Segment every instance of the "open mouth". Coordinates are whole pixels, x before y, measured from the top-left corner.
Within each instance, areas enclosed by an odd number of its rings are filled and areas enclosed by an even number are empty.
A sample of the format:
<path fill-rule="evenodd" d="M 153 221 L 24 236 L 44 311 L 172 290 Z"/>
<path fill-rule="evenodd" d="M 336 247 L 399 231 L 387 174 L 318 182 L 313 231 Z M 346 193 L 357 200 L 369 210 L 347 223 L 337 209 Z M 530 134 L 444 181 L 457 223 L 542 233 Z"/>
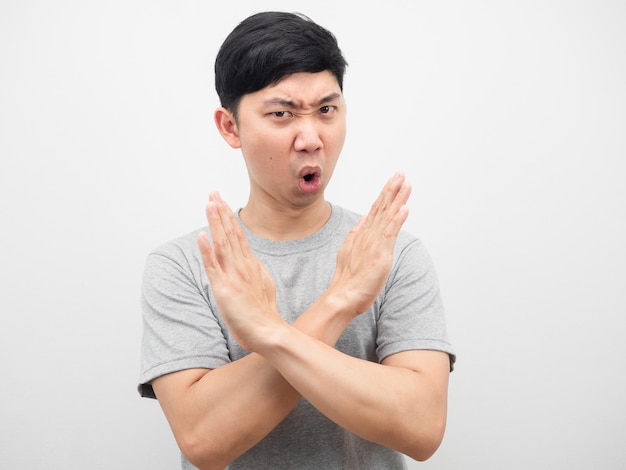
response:
<path fill-rule="evenodd" d="M 318 191 L 321 187 L 321 174 L 318 168 L 309 167 L 302 170 L 300 174 L 300 189 L 304 192 L 309 193 L 313 193 Z"/>

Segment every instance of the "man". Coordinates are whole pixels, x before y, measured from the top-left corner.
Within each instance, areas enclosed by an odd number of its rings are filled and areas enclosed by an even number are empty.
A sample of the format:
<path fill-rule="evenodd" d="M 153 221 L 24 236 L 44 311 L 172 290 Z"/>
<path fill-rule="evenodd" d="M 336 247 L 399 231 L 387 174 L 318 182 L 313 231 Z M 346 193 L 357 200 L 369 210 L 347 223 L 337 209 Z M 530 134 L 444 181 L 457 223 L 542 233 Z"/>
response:
<path fill-rule="evenodd" d="M 159 400 L 183 455 L 183 468 L 276 469 L 406 469 L 402 453 L 420 461 L 431 456 L 442 441 L 446 420 L 448 376 L 455 358 L 447 338 L 435 274 L 422 244 L 400 228 L 407 218 L 410 187 L 399 172 L 388 181 L 366 218 L 325 201 L 324 194 L 346 136 L 346 105 L 341 91 L 346 62 L 332 34 L 303 16 L 269 11 L 246 18 L 226 39 L 216 58 L 216 87 L 222 106 L 214 112 L 218 131 L 231 147 L 242 150 L 250 180 L 249 201 L 234 214 L 216 192 L 211 193 L 207 207 L 208 228 L 167 243 L 147 256 L 143 287 L 144 331 L 140 393 Z"/>

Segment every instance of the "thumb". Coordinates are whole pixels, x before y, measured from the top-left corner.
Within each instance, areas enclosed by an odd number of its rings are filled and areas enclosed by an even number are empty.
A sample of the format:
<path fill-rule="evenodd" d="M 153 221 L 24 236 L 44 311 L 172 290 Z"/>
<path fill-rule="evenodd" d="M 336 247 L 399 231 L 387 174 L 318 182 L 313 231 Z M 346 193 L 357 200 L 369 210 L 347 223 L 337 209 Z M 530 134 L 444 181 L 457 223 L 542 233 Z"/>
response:
<path fill-rule="evenodd" d="M 356 236 L 364 225 L 367 216 L 362 216 L 358 223 L 354 226 L 351 229 L 348 233 L 340 249 L 340 253 L 344 253 L 349 252 L 352 248 L 353 243 Z"/>

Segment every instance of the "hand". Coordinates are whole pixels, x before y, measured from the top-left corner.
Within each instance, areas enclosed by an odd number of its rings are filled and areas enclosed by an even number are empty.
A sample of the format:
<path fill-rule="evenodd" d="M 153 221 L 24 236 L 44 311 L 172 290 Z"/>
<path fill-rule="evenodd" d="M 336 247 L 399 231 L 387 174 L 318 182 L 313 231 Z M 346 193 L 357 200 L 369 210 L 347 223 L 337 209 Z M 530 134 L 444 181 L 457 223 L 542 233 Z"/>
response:
<path fill-rule="evenodd" d="M 386 184 L 367 215 L 350 231 L 338 253 L 336 269 L 329 290 L 342 298 L 349 313 L 354 316 L 361 314 L 369 308 L 383 288 L 391 269 L 396 238 L 408 215 L 408 208 L 406 204 L 412 188 L 405 180 L 403 174 L 397 173 Z"/>
<path fill-rule="evenodd" d="M 206 214 L 211 232 L 213 247 L 209 241 L 206 233 L 202 232 L 198 235 L 198 245 L 202 256 L 204 267 L 221 314 L 228 328 L 241 346 L 249 350 L 253 350 L 254 344 L 264 336 L 265 327 L 270 327 L 278 322 L 284 323 L 277 310 L 276 301 L 276 287 L 274 281 L 259 260 L 253 255 L 244 233 L 232 211 L 217 193 L 211 193 L 206 209 Z"/>

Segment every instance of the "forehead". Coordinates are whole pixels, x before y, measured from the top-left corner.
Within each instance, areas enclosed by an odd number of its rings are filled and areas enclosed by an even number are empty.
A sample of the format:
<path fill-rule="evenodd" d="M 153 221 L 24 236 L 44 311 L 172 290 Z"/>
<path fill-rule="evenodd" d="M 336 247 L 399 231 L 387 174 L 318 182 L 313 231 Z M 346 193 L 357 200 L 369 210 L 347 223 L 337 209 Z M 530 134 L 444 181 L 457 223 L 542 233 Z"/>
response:
<path fill-rule="evenodd" d="M 341 89 L 334 75 L 329 70 L 317 73 L 300 72 L 290 75 L 278 82 L 256 92 L 244 96 L 242 102 L 246 99 L 249 103 L 265 107 L 280 105 L 306 109 L 320 104 L 342 100 Z"/>

